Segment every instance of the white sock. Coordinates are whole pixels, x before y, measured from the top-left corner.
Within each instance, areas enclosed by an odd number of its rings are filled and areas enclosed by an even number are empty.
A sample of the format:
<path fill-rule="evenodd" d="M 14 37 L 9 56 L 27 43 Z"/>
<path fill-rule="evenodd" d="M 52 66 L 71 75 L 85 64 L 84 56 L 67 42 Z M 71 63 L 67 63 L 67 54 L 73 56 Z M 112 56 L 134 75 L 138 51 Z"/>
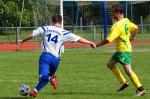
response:
<path fill-rule="evenodd" d="M 35 87 L 34 91 L 37 93 L 38 91 Z"/>

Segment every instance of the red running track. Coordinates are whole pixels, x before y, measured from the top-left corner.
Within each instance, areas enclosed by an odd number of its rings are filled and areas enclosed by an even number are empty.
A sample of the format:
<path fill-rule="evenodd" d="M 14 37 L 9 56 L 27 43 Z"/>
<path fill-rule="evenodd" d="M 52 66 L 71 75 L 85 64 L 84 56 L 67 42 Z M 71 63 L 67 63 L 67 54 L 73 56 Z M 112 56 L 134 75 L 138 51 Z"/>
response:
<path fill-rule="evenodd" d="M 18 48 L 16 44 L 0 44 L 0 51 L 9 51 L 24 50 L 29 50 L 40 49 L 41 46 L 40 43 L 27 43 L 23 44 L 20 46 Z M 65 46 L 65 48 L 82 48 L 89 47 L 89 45 L 87 45 L 80 43 L 66 43 Z M 150 41 L 146 41 L 148 42 L 132 42 L 132 45 L 149 45 L 150 43 Z M 113 46 L 114 44 L 115 43 L 110 43 L 105 46 Z"/>

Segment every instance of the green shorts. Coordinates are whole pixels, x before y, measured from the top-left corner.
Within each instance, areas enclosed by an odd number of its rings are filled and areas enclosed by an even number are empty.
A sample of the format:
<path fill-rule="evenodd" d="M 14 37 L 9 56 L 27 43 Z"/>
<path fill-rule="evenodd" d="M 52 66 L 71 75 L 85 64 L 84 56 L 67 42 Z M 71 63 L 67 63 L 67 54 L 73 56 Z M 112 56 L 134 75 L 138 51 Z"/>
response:
<path fill-rule="evenodd" d="M 112 56 L 112 60 L 113 60 L 122 64 L 131 64 L 132 52 L 118 52 L 114 53 L 114 55 Z"/>

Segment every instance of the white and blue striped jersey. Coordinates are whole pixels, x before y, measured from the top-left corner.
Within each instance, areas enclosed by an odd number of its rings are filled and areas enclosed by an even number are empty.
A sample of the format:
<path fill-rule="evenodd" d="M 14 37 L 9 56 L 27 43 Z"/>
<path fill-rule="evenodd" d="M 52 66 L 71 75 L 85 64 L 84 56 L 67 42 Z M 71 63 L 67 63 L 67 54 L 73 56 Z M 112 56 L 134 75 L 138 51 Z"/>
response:
<path fill-rule="evenodd" d="M 80 38 L 80 36 L 78 36 L 70 32 L 59 27 L 53 26 L 42 26 L 35 30 L 33 30 L 33 34 L 32 32 L 33 37 L 37 36 L 41 34 L 43 38 L 42 41 L 41 45 L 43 53 L 44 52 L 46 52 L 51 54 L 56 57 L 60 57 L 61 53 L 61 48 L 64 44 L 66 42 L 77 42 Z"/>

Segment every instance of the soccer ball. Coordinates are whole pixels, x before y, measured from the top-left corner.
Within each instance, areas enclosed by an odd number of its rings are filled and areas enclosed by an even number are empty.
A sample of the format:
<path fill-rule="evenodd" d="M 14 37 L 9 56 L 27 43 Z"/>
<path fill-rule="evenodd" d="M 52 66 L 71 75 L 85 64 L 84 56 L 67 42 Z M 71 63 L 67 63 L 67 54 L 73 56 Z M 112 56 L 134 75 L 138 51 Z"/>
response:
<path fill-rule="evenodd" d="M 19 93 L 23 96 L 27 96 L 28 95 L 30 91 L 30 87 L 28 85 L 22 84 L 19 89 Z"/>

